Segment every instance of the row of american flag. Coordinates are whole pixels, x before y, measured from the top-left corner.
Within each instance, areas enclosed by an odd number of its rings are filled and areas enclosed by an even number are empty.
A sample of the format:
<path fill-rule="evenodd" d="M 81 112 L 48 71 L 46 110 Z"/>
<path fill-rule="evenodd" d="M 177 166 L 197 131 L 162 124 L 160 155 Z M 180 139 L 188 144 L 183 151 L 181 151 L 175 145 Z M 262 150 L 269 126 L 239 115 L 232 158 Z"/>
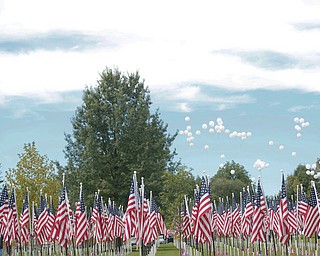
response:
<path fill-rule="evenodd" d="M 319 197 L 314 182 L 312 183 L 309 200 L 302 186 L 297 191 L 296 201 L 287 197 L 284 175 L 282 174 L 281 190 L 277 197 L 267 198 L 264 195 L 260 177 L 254 189 L 248 187 L 240 193 L 240 201 L 238 204 L 233 194 L 230 205 L 227 197 L 225 200 L 219 199 L 218 204 L 211 200 L 209 183 L 206 177 L 202 177 L 201 187 L 195 189 L 194 198 L 194 203 L 190 207 L 190 201 L 185 197 L 182 213 L 182 234 L 184 238 L 192 238 L 200 244 L 214 244 L 214 236 L 231 237 L 242 239 L 249 239 L 253 245 L 256 242 L 265 242 L 269 233 L 273 233 L 280 243 L 284 245 L 288 244 L 291 235 L 300 235 L 311 238 L 316 234 L 320 233 L 320 204 Z M 188 208 L 192 208 L 191 213 Z"/>
<path fill-rule="evenodd" d="M 129 242 L 134 235 L 137 242 L 146 245 L 157 239 L 159 234 L 166 234 L 167 231 L 162 216 L 159 211 L 156 203 L 150 192 L 150 199 L 147 199 L 144 192 L 144 184 L 142 184 L 139 191 L 135 173 L 134 173 L 130 191 L 127 210 L 123 213 L 123 207 L 117 207 L 109 198 L 108 203 L 104 203 L 102 197 L 96 192 L 93 206 L 87 215 L 87 208 L 84 202 L 84 194 L 81 183 L 80 188 L 79 200 L 76 205 L 76 211 L 72 211 L 68 198 L 66 186 L 63 185 L 62 191 L 57 210 L 55 212 L 51 197 L 48 203 L 46 195 L 40 195 L 39 207 L 32 202 L 32 207 L 29 203 L 29 193 L 27 189 L 20 217 L 17 213 L 15 191 L 13 188 L 9 198 L 8 186 L 4 185 L 0 198 L 0 232 L 3 237 L 3 241 L 10 245 L 14 243 L 22 245 L 28 245 L 31 239 L 41 245 L 54 242 L 65 248 L 73 242 L 78 246 L 83 245 L 85 241 L 91 240 L 96 244 L 103 242 L 115 241 L 116 238 L 120 238 L 125 242 Z"/>

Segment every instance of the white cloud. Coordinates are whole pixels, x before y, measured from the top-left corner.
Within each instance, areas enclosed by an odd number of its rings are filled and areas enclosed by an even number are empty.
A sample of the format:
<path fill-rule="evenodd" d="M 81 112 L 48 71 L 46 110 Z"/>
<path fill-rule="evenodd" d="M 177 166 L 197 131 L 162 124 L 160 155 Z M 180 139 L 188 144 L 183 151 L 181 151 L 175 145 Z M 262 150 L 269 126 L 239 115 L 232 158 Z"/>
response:
<path fill-rule="evenodd" d="M 192 111 L 193 110 L 189 107 L 188 103 L 187 103 L 183 102 L 185 103 L 180 103 L 176 104 L 176 108 L 178 111 L 187 112 L 187 113 Z"/>
<path fill-rule="evenodd" d="M 289 112 L 291 112 L 295 113 L 300 112 L 305 110 L 318 109 L 320 108 L 320 105 L 310 104 L 312 105 L 301 105 L 293 106 L 288 109 Z"/>
<path fill-rule="evenodd" d="M 153 93 L 164 90 L 175 92 L 181 88 L 176 98 L 192 100 L 204 97 L 198 87 L 190 84 L 204 84 L 232 90 L 253 90 L 258 88 L 281 89 L 295 88 L 307 91 L 319 91 L 320 72 L 317 58 L 308 58 L 308 67 L 298 67 L 282 70 L 266 70 L 244 62 L 239 56 L 218 52 L 224 49 L 234 49 L 240 51 L 270 51 L 296 56 L 311 56 L 318 52 L 320 41 L 320 31 L 314 30 L 303 31 L 296 29 L 293 24 L 319 21 L 320 6 L 307 4 L 300 1 L 267 1 L 262 3 L 250 0 L 240 1 L 205 1 L 198 3 L 191 1 L 163 1 L 156 3 L 145 1 L 117 1 L 113 2 L 100 0 L 90 1 L 55 1 L 50 3 L 37 0 L 26 1 L 8 0 L 3 2 L 3 9 L 0 15 L 0 27 L 3 33 L 10 36 L 39 33 L 56 30 L 77 31 L 107 39 L 110 33 L 121 35 L 121 46 L 114 48 L 102 44 L 96 48 L 81 52 L 50 51 L 37 51 L 27 54 L 0 54 L 0 64 L 1 74 L 0 83 L 3 94 L 18 95 L 35 92 L 45 95 L 58 91 L 81 90 L 87 85 L 95 84 L 99 73 L 106 67 L 117 67 L 122 71 L 135 72 L 137 69 Z"/>

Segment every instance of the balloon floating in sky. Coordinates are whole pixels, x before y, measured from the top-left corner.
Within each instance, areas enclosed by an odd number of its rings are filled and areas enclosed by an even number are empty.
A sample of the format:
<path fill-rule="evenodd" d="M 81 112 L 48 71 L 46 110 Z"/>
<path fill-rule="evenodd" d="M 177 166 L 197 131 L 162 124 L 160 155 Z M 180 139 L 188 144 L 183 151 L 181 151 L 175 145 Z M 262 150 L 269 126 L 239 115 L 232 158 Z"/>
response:
<path fill-rule="evenodd" d="M 196 135 L 200 135 L 201 133 L 198 129 L 196 132 Z"/>
<path fill-rule="evenodd" d="M 208 125 L 207 127 L 207 124 L 203 124 L 202 127 L 203 129 L 207 129 Z"/>
<path fill-rule="evenodd" d="M 190 117 L 188 116 L 186 116 L 185 119 L 186 122 L 189 122 L 190 121 Z"/>
<path fill-rule="evenodd" d="M 275 144 L 274 143 L 271 139 L 269 142 L 270 147 L 271 146 Z"/>
<path fill-rule="evenodd" d="M 253 167 L 259 170 L 265 169 L 265 168 L 269 167 L 269 163 L 266 163 L 266 162 L 259 159 L 257 159 L 253 165 Z"/>
<path fill-rule="evenodd" d="M 209 145 L 205 145 L 204 148 L 206 150 L 210 149 L 209 148 Z"/>
<path fill-rule="evenodd" d="M 209 133 L 213 134 L 214 133 L 214 129 L 212 128 L 210 128 L 209 131 Z"/>
<path fill-rule="evenodd" d="M 194 143 L 190 142 L 192 143 L 189 143 L 189 146 L 192 147 L 194 146 Z"/>
<path fill-rule="evenodd" d="M 294 128 L 296 131 L 297 132 L 296 137 L 298 138 L 302 137 L 302 128 L 305 128 L 310 126 L 310 123 L 304 120 L 306 119 L 303 118 L 295 117 L 294 120 L 295 123 L 297 123 L 294 127 Z"/>
<path fill-rule="evenodd" d="M 224 153 L 223 155 L 222 153 L 220 156 L 221 159 L 224 159 L 225 157 Z"/>
<path fill-rule="evenodd" d="M 214 127 L 215 124 L 214 121 L 209 121 L 209 125 L 210 127 Z"/>
<path fill-rule="evenodd" d="M 192 131 L 190 130 L 192 129 L 191 126 L 187 126 L 186 128 L 188 131 Z"/>
<path fill-rule="evenodd" d="M 291 154 L 294 158 L 296 156 L 296 152 L 292 152 Z"/>
<path fill-rule="evenodd" d="M 284 150 L 284 146 L 282 145 L 280 145 L 279 148 L 279 150 L 282 150 L 280 151 Z"/>

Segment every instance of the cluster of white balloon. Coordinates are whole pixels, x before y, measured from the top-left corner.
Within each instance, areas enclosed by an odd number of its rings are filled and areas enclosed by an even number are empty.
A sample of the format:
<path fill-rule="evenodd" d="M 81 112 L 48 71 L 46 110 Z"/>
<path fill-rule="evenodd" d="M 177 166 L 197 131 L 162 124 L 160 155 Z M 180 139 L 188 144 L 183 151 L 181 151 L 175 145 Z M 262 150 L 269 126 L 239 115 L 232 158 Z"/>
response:
<path fill-rule="evenodd" d="M 228 134 L 230 138 L 240 138 L 244 140 L 252 136 L 252 132 L 244 132 L 246 131 L 240 132 L 234 131 L 232 132 L 228 129 L 226 129 L 223 123 L 222 117 L 218 117 L 216 120 L 217 124 L 212 120 L 207 123 L 202 124 L 202 129 L 206 131 L 209 127 L 209 133 L 212 134 L 216 133 L 219 134 L 223 133 Z M 194 146 L 194 139 L 195 139 L 193 135 L 191 126 L 189 125 L 188 125 L 185 130 L 180 130 L 179 134 L 182 135 L 187 135 L 187 141 L 191 147 Z M 201 131 L 197 129 L 195 133 L 197 136 L 201 135 Z M 209 145 L 207 144 L 203 146 L 205 150 L 209 150 Z M 185 120 L 187 122 L 188 122 L 192 119 L 186 115 Z M 221 154 L 221 159 L 222 159 L 226 156 L 222 155 Z"/>
<path fill-rule="evenodd" d="M 297 124 L 294 127 L 294 128 L 296 131 L 297 132 L 296 137 L 298 138 L 302 137 L 302 128 L 309 127 L 310 125 L 310 123 L 304 120 L 306 119 L 302 118 L 296 117 L 295 116 L 294 121 Z"/>
<path fill-rule="evenodd" d="M 316 164 L 311 164 L 313 165 L 307 164 L 305 166 L 307 170 L 306 173 L 308 175 L 310 175 L 314 177 L 314 179 L 316 179 L 320 178 L 320 172 L 316 173 L 315 174 L 316 168 Z"/>
<path fill-rule="evenodd" d="M 253 165 L 253 168 L 255 168 L 259 170 L 259 171 L 268 167 L 269 167 L 269 163 L 266 162 L 259 159 L 257 159 Z"/>

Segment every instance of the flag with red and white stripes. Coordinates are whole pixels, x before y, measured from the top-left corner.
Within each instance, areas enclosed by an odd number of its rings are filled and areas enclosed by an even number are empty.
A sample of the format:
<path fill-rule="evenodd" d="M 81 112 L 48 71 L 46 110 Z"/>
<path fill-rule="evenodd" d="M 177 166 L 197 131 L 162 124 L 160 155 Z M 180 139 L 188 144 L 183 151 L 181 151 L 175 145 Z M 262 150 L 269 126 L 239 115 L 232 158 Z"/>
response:
<path fill-rule="evenodd" d="M 29 209 L 29 198 L 28 192 L 27 190 L 26 194 L 22 209 L 22 214 L 21 212 L 19 223 L 20 223 L 21 237 L 21 242 L 25 244 L 27 244 L 30 238 L 29 225 L 30 218 Z"/>
<path fill-rule="evenodd" d="M 311 187 L 310 197 L 309 200 L 309 206 L 308 211 L 306 217 L 304 231 L 304 235 L 310 238 L 314 235 L 319 225 L 320 215 L 319 216 L 318 204 L 316 196 L 316 189 L 314 185 L 314 183 Z"/>
<path fill-rule="evenodd" d="M 289 215 L 288 206 L 288 201 L 286 193 L 286 189 L 284 177 L 284 174 L 282 174 L 281 196 L 280 200 L 279 209 L 279 226 L 278 230 L 279 240 L 282 244 L 287 244 L 289 241 L 290 236 L 288 219 Z"/>
<path fill-rule="evenodd" d="M 260 240 L 261 242 L 265 242 L 266 237 L 265 218 L 266 208 L 261 186 L 260 182 L 260 178 L 258 181 L 256 198 L 254 211 L 253 218 L 252 232 L 251 243 L 253 243 L 257 240 Z"/>
<path fill-rule="evenodd" d="M 15 198 L 15 191 L 13 188 L 12 191 L 9 201 L 8 208 L 8 214 L 4 216 L 4 226 L 3 241 L 8 242 L 6 243 L 10 244 L 14 241 L 20 241 L 20 233 L 18 229 L 18 223 L 16 207 Z"/>
<path fill-rule="evenodd" d="M 88 239 L 88 232 L 87 219 L 85 206 L 84 201 L 84 195 L 83 190 L 81 185 L 80 188 L 80 193 L 79 198 L 76 209 L 75 214 L 75 228 L 76 242 L 76 246 L 77 246 L 81 245 L 84 240 Z"/>

